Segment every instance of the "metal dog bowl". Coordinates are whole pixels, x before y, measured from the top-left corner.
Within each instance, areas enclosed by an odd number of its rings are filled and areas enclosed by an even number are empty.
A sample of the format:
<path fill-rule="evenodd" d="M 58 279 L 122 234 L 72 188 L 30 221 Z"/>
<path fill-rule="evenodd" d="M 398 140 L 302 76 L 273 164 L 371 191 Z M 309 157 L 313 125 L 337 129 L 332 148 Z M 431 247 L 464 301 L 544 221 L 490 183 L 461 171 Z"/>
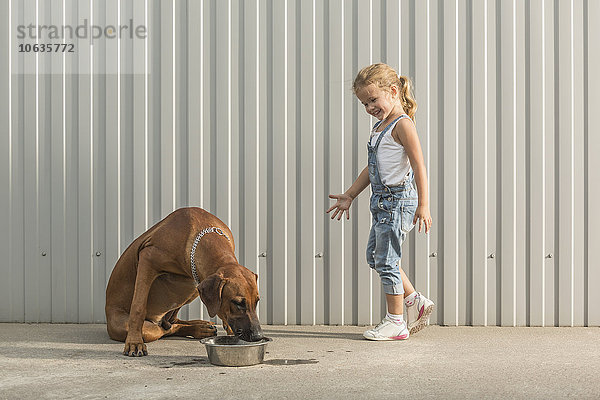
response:
<path fill-rule="evenodd" d="M 248 366 L 263 363 L 266 345 L 273 339 L 265 337 L 259 341 L 255 342 L 247 342 L 234 336 L 217 336 L 203 339 L 200 341 L 205 345 L 209 360 L 213 365 L 228 366 Z"/>

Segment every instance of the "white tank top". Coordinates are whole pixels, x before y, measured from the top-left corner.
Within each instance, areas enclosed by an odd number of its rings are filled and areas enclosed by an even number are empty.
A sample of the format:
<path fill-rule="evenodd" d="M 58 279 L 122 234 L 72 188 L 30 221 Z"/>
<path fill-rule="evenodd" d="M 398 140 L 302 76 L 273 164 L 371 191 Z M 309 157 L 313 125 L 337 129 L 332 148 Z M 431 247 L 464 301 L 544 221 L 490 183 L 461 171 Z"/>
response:
<path fill-rule="evenodd" d="M 395 141 L 391 133 L 399 119 L 394 123 L 387 130 L 379 145 L 377 152 L 377 159 L 380 176 L 383 183 L 388 186 L 396 186 L 404 184 L 411 170 L 410 162 L 404 147 Z M 382 132 L 374 132 L 379 125 L 378 123 L 371 131 L 370 142 L 372 147 L 375 145 L 379 137 Z M 407 115 L 402 118 L 410 118 Z"/>

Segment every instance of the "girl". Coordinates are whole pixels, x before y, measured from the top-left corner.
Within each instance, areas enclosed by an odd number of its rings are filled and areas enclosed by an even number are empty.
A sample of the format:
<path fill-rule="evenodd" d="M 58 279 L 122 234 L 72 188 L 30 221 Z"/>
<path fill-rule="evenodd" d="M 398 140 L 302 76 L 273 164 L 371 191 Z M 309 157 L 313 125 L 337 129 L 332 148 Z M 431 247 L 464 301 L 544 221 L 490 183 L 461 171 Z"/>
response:
<path fill-rule="evenodd" d="M 353 92 L 365 107 L 366 112 L 379 120 L 372 129 L 368 145 L 368 164 L 348 190 L 343 194 L 328 196 L 338 201 L 326 213 L 334 211 L 331 217 L 339 220 L 345 212 L 348 220 L 351 203 L 370 183 L 372 191 L 370 202 L 372 225 L 367 246 L 367 262 L 380 276 L 386 297 L 387 315 L 380 324 L 364 333 L 364 337 L 371 340 L 402 340 L 424 328 L 434 307 L 434 303 L 415 290 L 400 265 L 402 243 L 418 220 L 419 232 L 424 228 L 427 234 L 432 224 L 428 201 L 428 187 L 426 171 L 419 139 L 413 122 L 417 106 L 412 96 L 411 81 L 406 77 L 397 75 L 396 71 L 388 65 L 379 63 L 363 68 L 356 77 L 353 84 Z M 407 307 L 407 325 L 403 317 L 403 302 Z"/>

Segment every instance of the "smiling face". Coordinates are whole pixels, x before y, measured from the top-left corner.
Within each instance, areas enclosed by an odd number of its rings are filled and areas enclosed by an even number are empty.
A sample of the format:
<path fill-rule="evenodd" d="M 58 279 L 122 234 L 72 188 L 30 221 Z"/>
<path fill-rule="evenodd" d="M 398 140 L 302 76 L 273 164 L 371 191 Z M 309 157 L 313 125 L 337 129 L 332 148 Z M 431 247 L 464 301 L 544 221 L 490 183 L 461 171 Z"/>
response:
<path fill-rule="evenodd" d="M 391 117 L 399 116 L 403 111 L 401 104 L 398 98 L 398 88 L 392 84 L 389 91 L 378 87 L 374 84 L 370 84 L 356 90 L 356 95 L 360 101 L 365 107 L 366 112 L 379 120 L 385 120 Z"/>

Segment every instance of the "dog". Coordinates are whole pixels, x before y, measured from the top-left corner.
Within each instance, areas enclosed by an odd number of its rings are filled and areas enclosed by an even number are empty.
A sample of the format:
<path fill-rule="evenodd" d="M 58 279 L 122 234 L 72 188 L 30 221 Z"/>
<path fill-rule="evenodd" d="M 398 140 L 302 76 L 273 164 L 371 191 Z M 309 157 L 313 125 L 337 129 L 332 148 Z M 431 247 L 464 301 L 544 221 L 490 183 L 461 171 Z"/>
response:
<path fill-rule="evenodd" d="M 264 337 L 255 311 L 259 297 L 257 284 L 258 276 L 240 264 L 235 257 L 233 235 L 227 226 L 215 216 L 200 208 L 182 208 L 173 212 L 133 241 L 118 260 L 111 274 L 106 291 L 106 304 L 105 309 L 108 333 L 111 339 L 126 343 L 122 354 L 130 356 L 144 356 L 148 354 L 146 343 L 154 341 L 164 336 L 190 336 L 198 339 L 215 336 L 217 332 L 216 327 L 208 321 L 198 320 L 183 321 L 176 318 L 180 308 L 200 296 L 211 318 L 217 315 L 223 322 L 223 326 L 229 335 L 235 335 L 246 341 L 258 341 Z"/>

